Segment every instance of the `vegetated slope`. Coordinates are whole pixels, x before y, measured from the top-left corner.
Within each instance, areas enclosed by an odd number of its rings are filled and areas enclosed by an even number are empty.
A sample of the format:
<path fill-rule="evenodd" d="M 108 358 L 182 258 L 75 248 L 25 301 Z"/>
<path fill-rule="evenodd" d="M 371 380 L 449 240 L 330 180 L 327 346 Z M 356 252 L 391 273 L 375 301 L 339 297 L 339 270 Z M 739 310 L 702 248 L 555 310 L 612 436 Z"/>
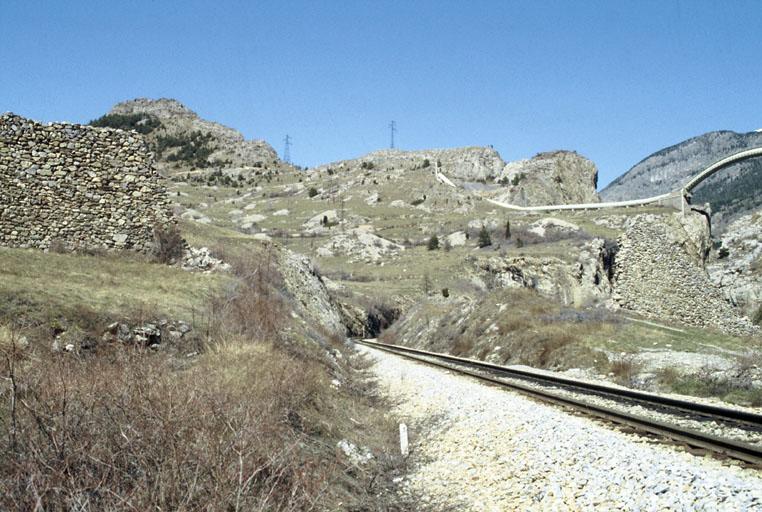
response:
<path fill-rule="evenodd" d="M 715 131 L 698 136 L 661 150 L 645 158 L 601 191 L 601 197 L 606 201 L 629 200 L 657 195 L 677 189 L 691 177 L 716 161 L 745 149 L 762 146 L 762 132 L 739 133 L 728 131 Z M 710 203 L 716 218 L 717 224 L 748 211 L 762 204 L 762 194 L 757 193 L 762 185 L 762 160 L 753 159 L 732 166 L 711 177 L 695 190 L 694 203 Z"/>
<path fill-rule="evenodd" d="M 0 422 L 0 510 L 119 509 L 126 503 L 137 509 L 243 509 L 291 510 L 352 508 L 366 510 L 381 510 L 389 503 L 378 497 L 386 485 L 384 475 L 396 463 L 392 452 L 397 425 L 373 410 L 360 369 L 364 366 L 344 346 L 337 314 L 319 277 L 298 256 L 245 235 L 210 226 L 182 225 L 191 243 L 207 245 L 233 266 L 230 272 L 201 273 L 159 264 L 134 254 L 60 254 L 0 247 L 0 378 L 14 385 L 3 387 Z M 355 418 L 362 418 L 364 428 L 357 433 Z"/>
<path fill-rule="evenodd" d="M 91 122 L 92 125 L 135 130 L 144 134 L 156 155 L 160 170 L 170 173 L 186 172 L 198 169 L 243 171 L 247 173 L 257 171 L 264 172 L 285 166 L 271 146 L 263 140 L 245 140 L 240 132 L 220 124 L 202 119 L 194 112 L 175 99 L 152 99 L 140 98 L 116 104 L 109 113 Z"/>

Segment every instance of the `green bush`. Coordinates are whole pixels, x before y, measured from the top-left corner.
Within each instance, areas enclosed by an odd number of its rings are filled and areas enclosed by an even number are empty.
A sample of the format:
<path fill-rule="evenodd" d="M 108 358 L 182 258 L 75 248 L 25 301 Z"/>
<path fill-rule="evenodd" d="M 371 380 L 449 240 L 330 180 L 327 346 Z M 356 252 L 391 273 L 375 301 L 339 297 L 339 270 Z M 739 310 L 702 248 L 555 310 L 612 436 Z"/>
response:
<path fill-rule="evenodd" d="M 478 248 L 483 248 L 492 245 L 491 237 L 487 228 L 483 225 L 479 233 L 478 244 Z"/>
<path fill-rule="evenodd" d="M 125 130 L 134 130 L 142 134 L 147 134 L 162 126 L 160 121 L 155 117 L 149 114 L 135 113 L 137 114 L 107 114 L 97 119 L 90 121 L 90 125 L 96 127 L 107 127 Z"/>
<path fill-rule="evenodd" d="M 168 156 L 166 160 L 171 162 L 178 161 L 189 163 L 199 168 L 204 168 L 210 165 L 208 158 L 215 150 L 210 144 L 212 137 L 210 133 L 204 134 L 199 131 L 195 131 L 188 135 L 178 135 L 158 136 L 156 144 L 156 152 L 160 159 L 166 150 L 174 148 L 178 148 L 176 152 Z"/>
<path fill-rule="evenodd" d="M 439 241 L 437 236 L 436 235 L 432 235 L 429 240 L 427 246 L 428 250 L 435 250 L 439 249 Z"/>
<path fill-rule="evenodd" d="M 318 192 L 316 188 L 314 187 L 310 187 L 308 191 L 308 195 L 310 198 L 314 197 L 318 195 Z"/>

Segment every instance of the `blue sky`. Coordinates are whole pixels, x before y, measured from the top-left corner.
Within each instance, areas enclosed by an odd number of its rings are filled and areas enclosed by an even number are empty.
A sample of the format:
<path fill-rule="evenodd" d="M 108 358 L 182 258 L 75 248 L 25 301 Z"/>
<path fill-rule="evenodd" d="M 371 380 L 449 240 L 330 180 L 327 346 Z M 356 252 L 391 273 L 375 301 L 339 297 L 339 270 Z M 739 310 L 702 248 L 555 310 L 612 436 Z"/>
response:
<path fill-rule="evenodd" d="M 85 122 L 108 111 L 115 102 L 136 97 L 175 97 L 204 117 L 239 129 L 248 138 L 264 138 L 282 154 L 285 133 L 293 137 L 292 157 L 296 164 L 310 165 L 357 156 L 389 145 L 388 122 L 397 121 L 397 145 L 404 149 L 492 144 L 506 160 L 527 158 L 542 150 L 573 149 L 593 160 L 600 169 L 603 186 L 653 151 L 703 132 L 720 129 L 748 131 L 762 127 L 762 3 L 755 1 L 552 1 L 500 2 L 399 1 L 250 2 L 208 1 L 60 1 L 0 0 L 0 109 L 40 120 Z"/>

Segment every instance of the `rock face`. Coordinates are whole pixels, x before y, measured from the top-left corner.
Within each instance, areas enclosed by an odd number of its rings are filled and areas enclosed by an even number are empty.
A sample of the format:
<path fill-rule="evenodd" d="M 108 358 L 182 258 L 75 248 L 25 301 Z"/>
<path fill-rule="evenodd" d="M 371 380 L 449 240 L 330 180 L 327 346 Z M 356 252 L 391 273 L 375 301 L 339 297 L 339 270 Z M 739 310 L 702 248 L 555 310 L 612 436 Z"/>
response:
<path fill-rule="evenodd" d="M 309 258 L 286 249 L 278 254 L 280 263 L 278 267 L 283 277 L 286 290 L 292 296 L 296 310 L 300 312 L 305 320 L 309 321 L 313 326 L 320 325 L 333 333 L 342 333 L 347 330 L 342 323 L 338 309 L 332 301 L 325 286 Z"/>
<path fill-rule="evenodd" d="M 640 215 L 631 222 L 625 233 L 619 239 L 619 250 L 616 256 L 615 287 L 614 297 L 622 307 L 655 317 L 670 318 L 689 325 L 714 328 L 736 335 L 752 335 L 758 333 L 758 329 L 727 302 L 718 288 L 709 279 L 703 267 L 701 257 L 703 242 L 692 237 L 698 232 L 683 228 L 680 214 L 675 214 L 665 222 L 665 218 L 651 215 Z M 703 239 L 708 239 L 708 224 L 703 216 L 695 214 L 692 222 L 705 224 Z"/>
<path fill-rule="evenodd" d="M 173 222 L 165 187 L 154 167 L 153 160 L 142 137 L 132 132 L 62 123 L 45 125 L 11 114 L 0 115 L 0 245 L 48 249 L 54 241 L 70 248 L 129 248 L 142 251 L 152 248 L 154 227 Z"/>
<path fill-rule="evenodd" d="M 329 242 L 317 249 L 320 256 L 348 256 L 350 262 L 378 263 L 382 258 L 390 258 L 405 250 L 403 246 L 375 235 L 364 229 L 356 228 L 343 233 L 336 234 L 330 238 Z"/>
<path fill-rule="evenodd" d="M 574 152 L 564 151 L 541 153 L 531 159 L 513 162 L 506 164 L 498 179 L 506 187 L 495 192 L 493 198 L 500 201 L 521 206 L 538 206 L 543 205 L 593 203 L 598 202 L 599 198 L 596 192 L 598 172 L 593 162 Z"/>
<path fill-rule="evenodd" d="M 439 162 L 439 170 L 449 177 L 467 181 L 490 180 L 499 175 L 505 165 L 498 152 L 491 148 L 479 147 L 465 147 L 459 148 L 406 151 L 391 149 L 376 151 L 357 159 L 336 162 L 314 168 L 318 171 L 329 168 L 336 169 L 352 169 L 358 167 L 383 170 L 398 169 L 427 168 L 433 171 Z"/>
<path fill-rule="evenodd" d="M 202 119 L 194 112 L 175 99 L 157 99 L 139 98 L 116 104 L 108 114 L 128 115 L 143 114 L 159 119 L 161 126 L 147 134 L 148 142 L 156 145 L 162 137 L 167 138 L 175 137 L 186 138 L 197 132 L 208 139 L 203 142 L 211 152 L 206 158 L 209 162 L 216 163 L 215 167 L 228 168 L 250 167 L 265 168 L 269 166 L 277 166 L 282 164 L 275 150 L 265 140 L 246 140 L 241 133 L 229 127 Z M 170 148 L 162 153 L 158 160 L 163 168 L 183 162 L 174 159 L 178 154 Z"/>
<path fill-rule="evenodd" d="M 645 158 L 601 191 L 601 198 L 606 201 L 615 201 L 642 198 L 669 192 L 678 188 L 691 177 L 716 161 L 743 150 L 762 146 L 762 132 L 738 133 L 730 131 L 717 131 L 707 133 L 661 150 Z M 714 213 L 720 212 L 725 216 L 730 216 L 737 211 L 743 213 L 762 204 L 762 196 L 754 193 L 762 183 L 762 164 L 759 159 L 753 159 L 735 165 L 714 175 L 696 189 L 694 196 L 694 203 L 710 202 Z"/>
<path fill-rule="evenodd" d="M 729 252 L 726 257 L 712 259 L 707 265 L 707 269 L 712 282 L 718 286 L 728 301 L 737 306 L 751 318 L 762 305 L 762 209 L 751 214 L 745 215 L 735 221 L 728 226 L 721 239 L 722 247 Z"/>
<path fill-rule="evenodd" d="M 496 286 L 504 288 L 528 288 L 533 289 L 546 296 L 551 297 L 566 305 L 585 306 L 596 304 L 607 304 L 612 291 L 611 276 L 611 249 L 603 239 L 594 239 L 584 243 L 578 252 L 576 259 L 571 260 L 550 256 L 492 257 L 480 264 L 481 270 L 486 271 Z"/>

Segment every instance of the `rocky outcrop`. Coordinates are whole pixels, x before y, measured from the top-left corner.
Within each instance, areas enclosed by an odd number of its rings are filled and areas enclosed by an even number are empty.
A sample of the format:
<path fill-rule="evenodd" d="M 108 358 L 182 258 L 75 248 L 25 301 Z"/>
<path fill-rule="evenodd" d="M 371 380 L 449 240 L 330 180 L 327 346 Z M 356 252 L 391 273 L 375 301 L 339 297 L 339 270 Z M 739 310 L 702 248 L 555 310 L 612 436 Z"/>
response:
<path fill-rule="evenodd" d="M 697 230 L 692 234 L 683 227 L 684 222 L 679 213 L 672 216 L 638 215 L 620 238 L 614 275 L 615 289 L 614 297 L 620 306 L 652 317 L 672 319 L 689 325 L 715 328 L 734 335 L 752 335 L 758 333 L 758 329 L 727 302 L 720 291 L 709 279 L 700 259 L 702 241 L 694 239 Z M 705 235 L 700 238 L 708 238 L 708 224 L 703 216 L 694 213 L 695 222 L 704 222 Z"/>
<path fill-rule="evenodd" d="M 234 129 L 202 118 L 177 100 L 164 98 L 156 99 L 139 98 L 116 104 L 108 114 L 128 115 L 143 114 L 157 119 L 162 125 L 146 135 L 150 143 L 155 147 L 162 137 L 188 137 L 196 131 L 209 139 L 205 143 L 212 152 L 205 159 L 215 163 L 215 167 L 230 168 L 253 167 L 262 168 L 282 165 L 275 150 L 265 140 L 246 140 L 242 134 Z M 163 167 L 177 166 L 181 161 L 170 159 L 176 154 L 171 147 L 158 158 Z"/>
<path fill-rule="evenodd" d="M 317 254 L 324 257 L 343 256 L 348 256 L 350 262 L 378 263 L 383 259 L 388 259 L 394 257 L 404 250 L 404 246 L 375 235 L 366 229 L 356 228 L 343 233 L 339 233 L 331 237 L 329 242 L 318 248 Z"/>
<path fill-rule="evenodd" d="M 762 209 L 754 213 L 743 216 L 729 225 L 721 238 L 720 253 L 708 262 L 707 268 L 711 281 L 719 287 L 727 300 L 741 309 L 747 316 L 752 317 L 762 305 Z"/>
<path fill-rule="evenodd" d="M 278 256 L 280 263 L 278 267 L 283 278 L 286 289 L 293 299 L 294 305 L 301 317 L 315 326 L 320 325 L 332 333 L 343 333 L 347 330 L 342 323 L 340 313 L 331 299 L 325 286 L 308 257 L 285 249 Z"/>
<path fill-rule="evenodd" d="M 0 117 L 0 245 L 48 249 L 54 242 L 69 248 L 128 248 L 141 251 L 152 249 L 154 227 L 173 222 L 165 188 L 156 170 L 144 139 L 136 133 L 63 123 L 45 125 L 11 114 L 5 114 Z"/>
<path fill-rule="evenodd" d="M 570 259 L 552 256 L 516 256 L 508 257 L 494 256 L 480 262 L 479 267 L 496 288 L 527 288 L 535 290 L 541 294 L 555 299 L 566 305 L 583 306 L 608 303 L 612 288 L 611 281 L 612 265 L 615 248 L 602 239 L 594 239 L 583 243 L 576 254 L 576 258 Z"/>
<path fill-rule="evenodd" d="M 505 164 L 496 150 L 484 147 L 465 147 L 457 148 L 408 151 L 393 149 L 381 150 L 370 153 L 360 158 L 336 162 L 316 167 L 314 171 L 339 170 L 347 170 L 361 168 L 370 170 L 375 169 L 382 170 L 424 168 L 433 170 L 439 164 L 439 171 L 451 178 L 468 181 L 491 180 L 500 174 Z"/>
<path fill-rule="evenodd" d="M 598 171 L 593 162 L 574 152 L 564 151 L 553 151 L 539 154 L 528 160 L 522 160 L 506 164 L 498 179 L 503 187 L 490 193 L 490 197 L 501 202 L 523 206 L 535 206 L 559 204 L 579 204 L 599 202 L 599 198 L 596 192 Z"/>

